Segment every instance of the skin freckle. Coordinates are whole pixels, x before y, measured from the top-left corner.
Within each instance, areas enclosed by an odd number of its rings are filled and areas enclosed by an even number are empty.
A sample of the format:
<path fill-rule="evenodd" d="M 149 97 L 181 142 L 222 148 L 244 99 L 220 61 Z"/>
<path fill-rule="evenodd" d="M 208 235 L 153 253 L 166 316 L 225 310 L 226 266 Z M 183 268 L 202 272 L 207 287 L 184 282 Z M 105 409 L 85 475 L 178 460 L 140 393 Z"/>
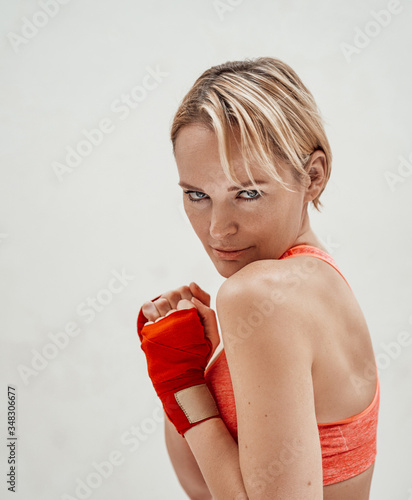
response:
<path fill-rule="evenodd" d="M 308 196 L 302 183 L 296 179 L 292 168 L 287 162 L 279 163 L 279 176 L 290 186 L 291 190 L 286 190 L 269 173 L 262 170 L 257 162 L 252 162 L 251 169 L 252 178 L 263 185 L 262 195 L 257 196 L 245 169 L 243 154 L 238 144 L 240 133 L 236 128 L 229 137 L 232 153 L 232 161 L 236 174 L 245 190 L 236 186 L 226 177 L 221 164 L 217 137 L 213 131 L 198 123 L 183 125 L 177 136 L 175 148 L 175 157 L 179 175 L 179 184 L 183 189 L 183 207 L 196 233 L 219 273 L 227 278 L 251 262 L 266 259 L 277 259 L 300 238 L 309 241 L 305 234 L 310 230 L 308 215 L 304 208 L 308 202 Z M 237 257 L 215 253 L 219 249 L 228 251 L 243 250 Z"/>

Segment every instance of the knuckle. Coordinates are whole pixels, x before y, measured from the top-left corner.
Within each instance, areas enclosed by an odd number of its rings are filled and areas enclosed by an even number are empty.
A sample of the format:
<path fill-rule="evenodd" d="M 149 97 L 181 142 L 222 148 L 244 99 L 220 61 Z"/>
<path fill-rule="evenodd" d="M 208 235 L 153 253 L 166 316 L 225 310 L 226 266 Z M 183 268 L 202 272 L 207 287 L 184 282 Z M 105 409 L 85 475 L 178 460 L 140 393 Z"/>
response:
<path fill-rule="evenodd" d="M 162 305 L 163 304 L 166 302 L 168 302 L 168 299 L 164 296 L 162 296 L 160 297 L 154 301 L 154 304 Z"/>
<path fill-rule="evenodd" d="M 142 306 L 142 311 L 145 315 L 145 313 L 151 313 L 149 312 L 153 310 L 153 303 L 150 301 L 146 301 Z"/>
<path fill-rule="evenodd" d="M 189 287 L 185 285 L 181 287 L 178 290 L 183 298 L 192 297 L 192 293 Z"/>
<path fill-rule="evenodd" d="M 169 299 L 169 300 L 176 301 L 180 300 L 180 297 L 181 295 L 178 290 L 173 290 L 170 292 Z"/>
<path fill-rule="evenodd" d="M 191 300 L 183 299 L 179 301 L 177 305 L 177 309 L 185 309 L 192 308 L 196 307 L 189 301 Z"/>

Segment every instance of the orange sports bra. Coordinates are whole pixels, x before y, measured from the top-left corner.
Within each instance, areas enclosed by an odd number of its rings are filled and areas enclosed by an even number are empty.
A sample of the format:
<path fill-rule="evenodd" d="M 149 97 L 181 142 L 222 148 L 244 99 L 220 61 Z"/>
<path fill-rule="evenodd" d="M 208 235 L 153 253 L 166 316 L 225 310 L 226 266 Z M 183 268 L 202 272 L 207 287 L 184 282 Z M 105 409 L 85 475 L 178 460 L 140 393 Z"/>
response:
<path fill-rule="evenodd" d="M 376 454 L 377 428 L 380 394 L 380 386 L 378 377 L 375 395 L 369 406 L 359 414 L 336 422 L 326 423 L 317 423 L 321 447 L 323 476 L 323 486 L 330 485 L 353 477 L 368 469 L 375 460 Z M 205 374 L 206 382 L 214 397 L 222 418 L 233 438 L 237 441 L 237 422 L 234 395 L 228 366 L 224 350 L 223 349 L 206 369 Z M 310 255 L 327 262 L 339 272 L 345 280 L 331 256 L 317 248 L 306 245 L 298 245 L 286 251 L 279 259 L 287 258 L 297 255 Z"/>

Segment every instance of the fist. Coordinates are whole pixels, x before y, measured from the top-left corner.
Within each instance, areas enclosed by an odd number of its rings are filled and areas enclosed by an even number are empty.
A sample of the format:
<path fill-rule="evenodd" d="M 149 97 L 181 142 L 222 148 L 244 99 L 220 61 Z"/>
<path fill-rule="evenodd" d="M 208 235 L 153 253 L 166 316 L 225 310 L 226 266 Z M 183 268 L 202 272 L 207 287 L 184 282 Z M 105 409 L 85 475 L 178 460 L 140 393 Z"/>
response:
<path fill-rule="evenodd" d="M 199 287 L 196 283 L 192 282 L 189 286 L 183 286 L 174 290 L 168 291 L 155 300 L 145 302 L 142 307 L 142 312 L 148 321 L 146 325 L 158 321 L 178 310 L 192 308 L 196 308 L 206 336 L 210 341 L 212 345 L 212 350 L 208 359 L 210 359 L 220 342 L 220 340 L 215 312 L 210 307 L 210 295 Z"/>
<path fill-rule="evenodd" d="M 188 286 L 182 286 L 182 287 L 172 290 L 161 295 L 160 297 L 153 301 L 148 301 L 143 304 L 142 309 L 143 314 L 148 320 L 148 324 L 155 322 L 177 310 L 195 307 L 191 301 L 193 294 Z"/>

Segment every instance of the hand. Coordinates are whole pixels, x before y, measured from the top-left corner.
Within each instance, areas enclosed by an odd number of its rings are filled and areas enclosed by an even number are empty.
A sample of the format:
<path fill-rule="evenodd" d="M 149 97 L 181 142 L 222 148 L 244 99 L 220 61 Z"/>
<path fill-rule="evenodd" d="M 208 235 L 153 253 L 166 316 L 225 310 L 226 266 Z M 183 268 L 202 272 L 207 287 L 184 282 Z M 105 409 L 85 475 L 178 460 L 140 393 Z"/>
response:
<path fill-rule="evenodd" d="M 209 361 L 221 341 L 218 331 L 218 326 L 215 311 L 210 308 L 210 295 L 198 286 L 195 282 L 191 282 L 189 286 L 183 286 L 174 290 L 169 291 L 163 294 L 155 300 L 145 302 L 142 307 L 142 313 L 148 320 L 146 324 L 150 324 L 156 322 L 178 310 L 196 307 L 206 336 L 211 343 L 212 349 L 207 361 Z"/>
<path fill-rule="evenodd" d="M 193 296 L 189 286 L 183 286 L 181 287 L 167 292 L 161 295 L 156 299 L 152 301 L 148 301 L 143 304 L 142 309 L 144 316 L 148 319 L 148 323 L 157 321 L 174 311 L 178 310 L 178 302 L 185 301 L 180 304 L 180 309 L 192 307 L 192 305 L 190 301 Z"/>
<path fill-rule="evenodd" d="M 207 364 L 214 350 L 219 343 L 219 338 L 215 313 L 210 307 L 210 296 L 194 283 L 190 283 L 190 287 L 185 287 L 166 293 L 147 303 L 140 310 L 137 324 L 141 347 L 146 356 L 149 376 L 162 403 L 167 416 L 181 434 L 201 421 L 220 416 L 216 404 L 205 383 L 204 372 Z M 191 293 L 191 299 L 181 298 L 183 294 L 187 296 Z M 147 321 L 150 317 L 155 321 Z"/>

